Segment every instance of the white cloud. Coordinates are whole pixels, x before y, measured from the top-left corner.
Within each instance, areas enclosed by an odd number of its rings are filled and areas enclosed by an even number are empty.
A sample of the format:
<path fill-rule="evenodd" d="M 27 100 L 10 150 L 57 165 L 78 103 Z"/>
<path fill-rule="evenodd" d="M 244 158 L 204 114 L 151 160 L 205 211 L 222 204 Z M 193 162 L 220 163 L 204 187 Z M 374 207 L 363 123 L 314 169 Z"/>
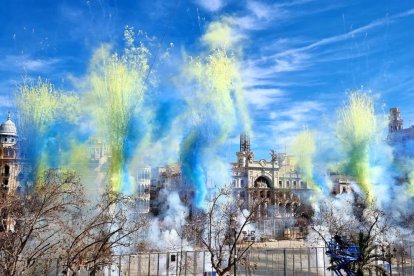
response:
<path fill-rule="evenodd" d="M 323 113 L 325 109 L 322 103 L 318 101 L 291 101 L 283 108 L 277 109 L 279 110 L 274 110 L 268 115 L 272 122 L 268 127 L 272 130 L 274 137 L 278 137 L 278 141 L 281 145 L 288 144 L 295 135 L 305 127 L 310 125 L 314 125 L 315 121 L 321 118 Z"/>
<path fill-rule="evenodd" d="M 275 63 L 276 64 L 272 67 L 273 69 L 273 73 L 287 72 L 296 71 L 305 68 L 308 60 L 310 56 L 308 54 L 302 53 L 292 53 L 292 54 L 281 57 L 276 58 Z"/>
<path fill-rule="evenodd" d="M 247 102 L 252 105 L 257 109 L 261 109 L 271 104 L 273 104 L 277 102 L 282 99 L 285 94 L 283 90 L 277 89 L 251 89 L 246 91 L 245 97 Z"/>
<path fill-rule="evenodd" d="M 278 19 L 282 19 L 287 17 L 290 15 L 286 9 L 283 9 L 276 5 L 267 5 L 263 3 L 255 1 L 247 1 L 247 13 L 243 16 L 239 16 L 237 19 L 237 24 L 241 29 L 246 30 L 258 30 L 263 29 L 268 26 L 268 24 Z"/>
<path fill-rule="evenodd" d="M 272 16 L 272 9 L 268 6 L 259 2 L 254 1 L 250 1 L 247 3 L 247 7 L 257 18 L 262 19 L 267 19 Z"/>
<path fill-rule="evenodd" d="M 244 71 L 245 78 L 249 85 L 253 86 L 264 85 L 274 85 L 276 79 L 279 73 L 299 71 L 307 68 L 317 62 L 325 62 L 359 57 L 365 55 L 365 51 L 360 51 L 349 54 L 343 55 L 344 51 L 324 49 L 319 47 L 342 42 L 359 34 L 365 34 L 370 30 L 383 25 L 388 24 L 398 19 L 414 15 L 414 9 L 385 18 L 377 19 L 366 25 L 341 34 L 328 37 L 312 42 L 308 42 L 306 46 L 294 47 L 299 43 L 303 43 L 304 39 L 293 38 L 285 39 L 278 38 L 277 40 L 267 42 L 268 46 L 264 46 L 258 57 L 252 58 L 245 62 Z M 289 16 L 288 12 L 283 10 L 281 5 L 267 5 L 257 2 L 248 2 L 249 15 L 238 19 L 239 27 L 247 30 L 260 29 L 267 24 L 262 22 L 274 20 L 277 13 L 279 18 Z M 367 52 L 372 53 L 371 48 Z M 318 51 L 313 51 L 318 48 Z"/>
<path fill-rule="evenodd" d="M 325 38 L 319 40 L 305 46 L 291 49 L 273 55 L 273 58 L 278 57 L 282 57 L 287 55 L 296 54 L 300 52 L 304 52 L 313 49 L 317 47 L 331 44 L 343 41 L 352 37 L 358 34 L 366 32 L 373 28 L 387 24 L 397 19 L 402 18 L 409 16 L 414 15 L 414 9 L 391 16 L 386 18 L 382 18 L 377 20 L 375 20 L 368 24 L 364 26 L 355 29 L 346 33 Z"/>
<path fill-rule="evenodd" d="M 225 6 L 225 1 L 221 0 L 199 0 L 197 1 L 200 6 L 209 11 L 212 12 L 218 11 Z"/>
<path fill-rule="evenodd" d="M 61 59 L 53 58 L 43 59 L 37 58 L 33 58 L 27 55 L 7 55 L 0 63 L 0 70 L 15 71 L 22 72 L 27 71 L 31 72 L 48 71 L 54 65 L 58 63 Z"/>

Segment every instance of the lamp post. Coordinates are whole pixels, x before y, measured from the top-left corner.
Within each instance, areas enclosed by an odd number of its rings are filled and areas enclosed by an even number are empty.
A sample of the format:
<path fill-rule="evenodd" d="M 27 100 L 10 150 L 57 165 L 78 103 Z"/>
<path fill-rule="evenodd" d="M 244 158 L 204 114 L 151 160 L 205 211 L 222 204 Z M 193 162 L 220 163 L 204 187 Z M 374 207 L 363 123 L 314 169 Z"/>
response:
<path fill-rule="evenodd" d="M 235 241 L 234 248 L 234 276 L 236 276 L 237 268 L 237 232 L 235 227 L 234 230 L 234 243 Z"/>

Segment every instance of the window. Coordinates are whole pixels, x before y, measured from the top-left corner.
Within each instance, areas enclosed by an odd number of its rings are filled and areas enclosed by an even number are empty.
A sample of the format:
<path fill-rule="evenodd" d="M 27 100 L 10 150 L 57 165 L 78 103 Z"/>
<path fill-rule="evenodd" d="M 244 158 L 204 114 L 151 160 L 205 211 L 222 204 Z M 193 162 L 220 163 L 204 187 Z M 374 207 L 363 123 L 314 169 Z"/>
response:
<path fill-rule="evenodd" d="M 279 181 L 279 187 L 282 187 L 282 181 Z"/>
<path fill-rule="evenodd" d="M 289 181 L 286 181 L 286 186 L 288 189 L 290 184 Z"/>
<path fill-rule="evenodd" d="M 5 165 L 4 170 L 4 175 L 7 176 L 10 174 L 10 167 L 7 165 Z"/>
<path fill-rule="evenodd" d="M 244 181 L 242 178 L 240 181 L 240 185 L 243 189 L 244 185 Z"/>
<path fill-rule="evenodd" d="M 13 157 L 14 155 L 14 150 L 10 148 L 6 148 L 4 151 L 4 156 L 7 157 Z"/>
<path fill-rule="evenodd" d="M 293 181 L 293 187 L 296 188 L 296 186 L 297 182 L 295 181 Z"/>

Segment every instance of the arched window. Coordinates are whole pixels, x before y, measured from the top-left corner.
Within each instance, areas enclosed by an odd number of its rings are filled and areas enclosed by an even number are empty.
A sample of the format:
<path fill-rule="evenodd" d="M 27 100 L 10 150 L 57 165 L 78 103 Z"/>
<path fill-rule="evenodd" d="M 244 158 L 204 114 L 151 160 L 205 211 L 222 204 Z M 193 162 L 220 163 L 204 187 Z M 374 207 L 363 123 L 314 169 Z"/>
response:
<path fill-rule="evenodd" d="M 295 181 L 293 181 L 293 187 L 296 188 L 296 186 L 297 182 Z"/>
<path fill-rule="evenodd" d="M 290 184 L 289 181 L 286 181 L 286 186 L 288 189 Z"/>

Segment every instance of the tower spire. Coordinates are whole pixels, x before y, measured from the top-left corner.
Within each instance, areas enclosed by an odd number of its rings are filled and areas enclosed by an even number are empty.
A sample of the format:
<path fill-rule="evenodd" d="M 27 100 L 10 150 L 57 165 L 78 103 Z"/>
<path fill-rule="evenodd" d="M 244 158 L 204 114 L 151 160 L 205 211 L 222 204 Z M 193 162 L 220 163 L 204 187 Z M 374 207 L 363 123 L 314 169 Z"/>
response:
<path fill-rule="evenodd" d="M 249 152 L 251 151 L 250 144 L 250 136 L 246 133 L 242 133 L 240 136 L 240 152 Z"/>

